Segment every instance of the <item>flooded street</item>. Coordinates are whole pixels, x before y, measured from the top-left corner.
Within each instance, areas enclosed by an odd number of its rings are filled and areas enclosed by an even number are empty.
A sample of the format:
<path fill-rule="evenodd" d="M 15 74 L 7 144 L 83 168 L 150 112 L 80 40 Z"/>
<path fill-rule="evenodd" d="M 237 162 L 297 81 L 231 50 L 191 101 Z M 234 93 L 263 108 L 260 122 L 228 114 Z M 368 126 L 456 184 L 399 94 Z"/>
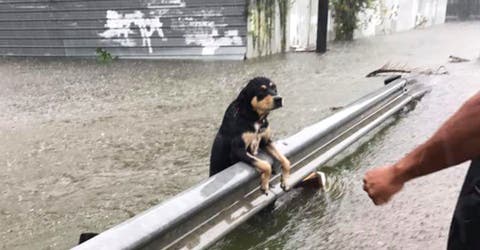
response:
<path fill-rule="evenodd" d="M 392 163 L 428 137 L 465 99 L 480 89 L 480 45 L 480 22 L 453 23 L 392 35 L 363 39 L 346 44 L 332 43 L 327 54 L 304 53 L 288 54 L 241 62 L 116 61 L 107 65 L 84 60 L 0 59 L 0 65 L 0 217 L 0 249 L 65 249 L 75 245 L 81 232 L 100 232 L 186 189 L 208 176 L 208 161 L 212 141 L 227 106 L 246 82 L 254 76 L 263 75 L 271 78 L 278 84 L 279 92 L 285 99 L 285 107 L 272 113 L 270 120 L 276 139 L 286 137 L 332 113 L 330 108 L 344 105 L 382 86 L 383 78 L 364 78 L 366 74 L 388 62 L 422 69 L 436 69 L 442 65 L 449 71 L 448 75 L 422 76 L 422 81 L 431 86 L 432 90 L 415 109 L 381 131 L 353 155 L 335 164 L 323 167 L 330 179 L 331 189 L 325 193 L 303 192 L 264 218 L 258 216 L 216 244 L 215 249 L 444 249 L 452 212 L 466 169 L 465 165 L 413 181 L 385 207 L 374 207 L 362 189 L 362 174 L 371 167 Z M 467 58 L 471 62 L 456 64 L 448 63 L 449 54 Z"/>

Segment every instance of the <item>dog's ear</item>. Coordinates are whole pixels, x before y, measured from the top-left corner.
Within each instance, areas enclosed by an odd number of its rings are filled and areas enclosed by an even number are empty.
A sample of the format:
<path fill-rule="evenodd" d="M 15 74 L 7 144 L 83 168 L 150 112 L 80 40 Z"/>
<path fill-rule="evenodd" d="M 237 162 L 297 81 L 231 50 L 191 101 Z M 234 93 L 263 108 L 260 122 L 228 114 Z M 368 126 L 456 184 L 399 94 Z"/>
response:
<path fill-rule="evenodd" d="M 240 101 L 244 101 L 247 97 L 247 90 L 246 86 L 243 88 L 242 89 L 237 97 L 237 100 Z"/>
<path fill-rule="evenodd" d="M 251 84 L 249 83 L 241 90 L 237 98 L 238 101 L 242 103 L 250 103 L 251 99 L 253 96 L 252 91 Z"/>
<path fill-rule="evenodd" d="M 247 84 L 241 91 L 237 98 L 237 100 L 241 102 L 245 102 L 250 103 L 251 99 L 254 97 L 255 93 L 255 87 L 263 82 L 265 82 L 267 83 L 271 81 L 267 78 L 263 77 L 256 77 L 252 79 L 247 83 Z"/>

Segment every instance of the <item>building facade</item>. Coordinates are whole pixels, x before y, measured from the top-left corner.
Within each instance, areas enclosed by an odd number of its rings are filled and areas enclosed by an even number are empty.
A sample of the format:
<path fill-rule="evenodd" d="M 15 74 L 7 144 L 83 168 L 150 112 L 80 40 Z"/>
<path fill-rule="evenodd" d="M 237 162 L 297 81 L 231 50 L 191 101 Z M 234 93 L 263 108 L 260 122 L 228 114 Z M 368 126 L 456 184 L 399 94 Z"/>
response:
<path fill-rule="evenodd" d="M 315 50 L 316 38 L 318 0 L 126 0 L 6 0 L 0 2 L 0 56 L 51 56 L 96 57 L 100 51 L 121 58 L 156 59 L 228 59 L 239 60 L 288 51 Z M 447 0 L 376 0 L 371 9 L 360 14 L 360 24 L 355 33 L 355 37 L 360 37 L 385 34 L 443 23 L 445 19 Z M 331 10 L 328 26 L 329 40 L 333 40 L 334 14 Z"/>

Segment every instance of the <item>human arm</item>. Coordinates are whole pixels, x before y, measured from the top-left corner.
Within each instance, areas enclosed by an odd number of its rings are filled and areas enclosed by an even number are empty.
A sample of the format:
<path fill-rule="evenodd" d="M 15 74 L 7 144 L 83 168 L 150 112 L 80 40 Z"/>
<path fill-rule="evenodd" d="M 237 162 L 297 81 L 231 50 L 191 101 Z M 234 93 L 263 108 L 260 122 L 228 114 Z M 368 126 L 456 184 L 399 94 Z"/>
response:
<path fill-rule="evenodd" d="M 364 189 L 376 205 L 384 204 L 389 201 L 394 194 L 401 190 L 405 182 L 415 178 L 435 172 L 474 158 L 480 155 L 480 91 L 462 105 L 460 109 L 441 126 L 430 139 L 413 150 L 394 165 L 372 169 L 365 174 L 364 181 Z"/>

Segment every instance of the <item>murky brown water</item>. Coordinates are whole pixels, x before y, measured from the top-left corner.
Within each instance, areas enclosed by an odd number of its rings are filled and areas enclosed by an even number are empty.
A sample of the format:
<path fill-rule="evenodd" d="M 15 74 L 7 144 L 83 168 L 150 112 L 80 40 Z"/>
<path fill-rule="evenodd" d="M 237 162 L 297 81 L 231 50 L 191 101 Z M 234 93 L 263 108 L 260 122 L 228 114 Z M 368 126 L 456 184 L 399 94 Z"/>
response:
<path fill-rule="evenodd" d="M 327 168 L 333 184 L 331 191 L 324 193 L 303 193 L 265 218 L 255 218 L 218 244 L 217 248 L 236 249 L 440 249 L 444 247 L 451 212 L 466 168 L 454 168 L 413 182 L 390 204 L 382 208 L 373 207 L 361 189 L 361 176 L 369 167 L 393 162 L 428 136 L 462 101 L 480 87 L 480 63 L 476 61 L 460 64 L 447 64 L 449 54 L 475 59 L 479 56 L 480 22 L 450 24 L 400 34 L 359 40 L 349 44 L 332 44 L 328 53 L 321 56 L 312 53 L 290 54 L 243 62 L 191 62 L 121 61 L 108 65 L 100 65 L 90 61 L 1 59 L 0 64 L 0 200 L 0 246 L 4 249 L 63 249 L 75 245 L 79 232 L 104 230 L 193 185 L 208 175 L 208 159 L 211 142 L 227 105 L 249 78 L 259 75 L 269 76 L 278 83 L 280 92 L 286 99 L 286 107 L 272 114 L 271 121 L 277 138 L 285 137 L 329 114 L 329 107 L 343 105 L 381 86 L 381 78 L 365 79 L 365 74 L 389 61 L 416 67 L 437 67 L 445 64 L 451 75 L 428 77 L 423 80 L 434 87 L 415 110 L 382 131 L 350 158 Z"/>

